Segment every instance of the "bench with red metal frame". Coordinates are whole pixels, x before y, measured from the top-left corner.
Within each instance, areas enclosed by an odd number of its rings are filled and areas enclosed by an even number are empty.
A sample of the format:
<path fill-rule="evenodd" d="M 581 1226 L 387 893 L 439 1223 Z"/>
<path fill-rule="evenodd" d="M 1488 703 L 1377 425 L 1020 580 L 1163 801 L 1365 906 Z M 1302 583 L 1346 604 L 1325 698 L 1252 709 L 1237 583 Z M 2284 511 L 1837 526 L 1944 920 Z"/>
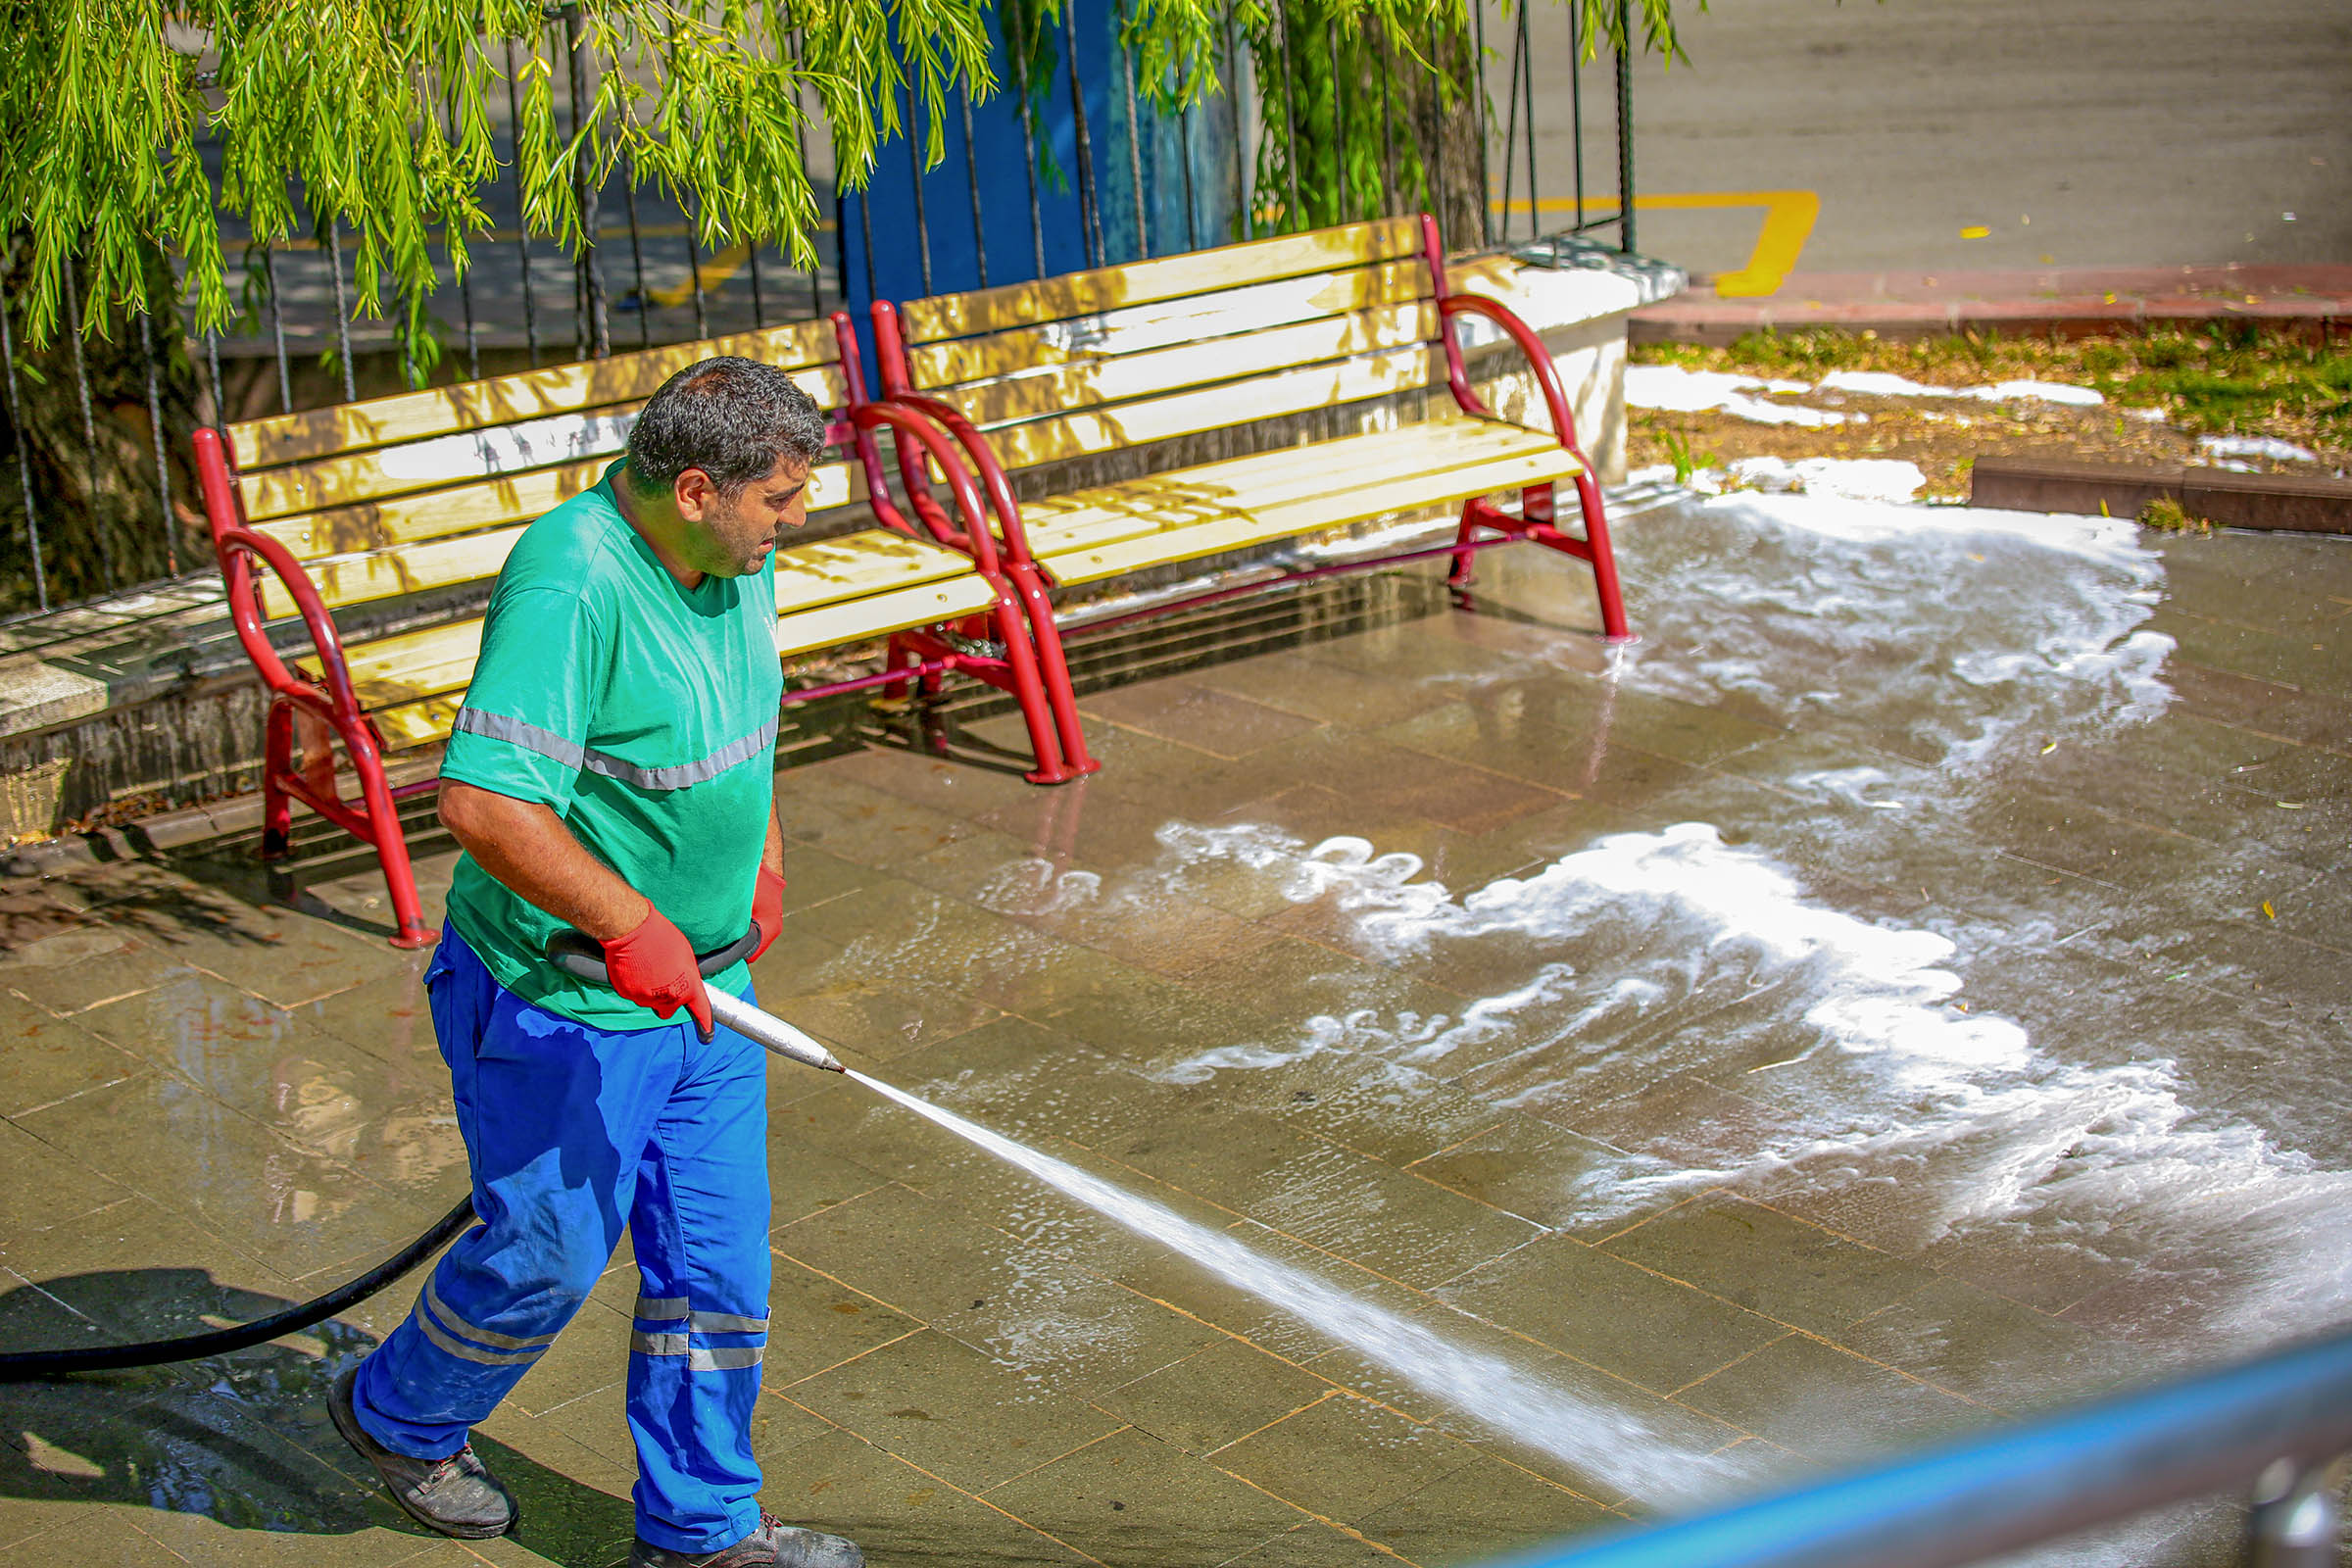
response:
<path fill-rule="evenodd" d="M 1453 544 L 1362 560 L 1153 605 L 1151 614 L 1322 572 L 1450 556 L 1452 583 L 1467 584 L 1472 557 L 1486 546 L 1525 539 L 1589 564 L 1605 636 L 1630 638 L 1599 488 L 1580 448 L 1559 374 L 1537 334 L 1497 300 L 1452 290 L 1434 219 L 1372 221 L 895 307 L 880 301 L 872 312 L 885 398 L 939 422 L 977 472 L 1003 538 L 1002 559 L 1029 615 L 1049 689 L 1066 710 L 1068 683 L 1049 591 L 1440 506 L 1462 508 Z M 1011 473 L 1282 416 L 1422 392 L 1421 417 L 1391 427 L 1018 501 Z M 1538 430 L 1497 418 L 1473 390 L 1451 322 L 1467 316 L 1493 322 L 1527 361 L 1551 427 Z M 1559 527 L 1553 485 L 1575 484 L 1583 534 Z M 1516 511 L 1493 497 L 1516 490 Z"/>
<path fill-rule="evenodd" d="M 385 774 L 386 754 L 445 739 L 471 675 L 488 585 L 527 522 L 594 483 L 622 448 L 637 408 L 671 373 L 709 355 L 733 352 L 780 366 L 830 410 L 831 456 L 810 473 L 817 538 L 775 553 L 780 656 L 890 638 L 887 669 L 787 691 L 788 703 L 960 673 L 1011 693 L 1030 730 L 1036 783 L 1070 779 L 1055 711 L 978 498 L 950 442 L 909 411 L 867 400 L 847 317 L 834 318 L 197 432 L 196 462 L 236 633 L 270 694 L 263 758 L 264 858 L 286 855 L 296 801 L 374 847 L 390 892 L 398 948 L 429 942 L 396 803 L 435 787 L 432 779 L 392 787 Z M 872 432 L 889 430 L 906 466 L 947 466 L 955 516 L 923 494 L 912 523 L 892 500 Z M 356 800 L 342 796 L 334 755 L 338 744 L 360 785 Z M 270 637 L 274 623 L 311 646 L 288 657 Z M 854 530 L 849 510 L 863 501 L 884 526 Z M 348 636 L 334 616 L 363 606 L 368 628 Z"/>

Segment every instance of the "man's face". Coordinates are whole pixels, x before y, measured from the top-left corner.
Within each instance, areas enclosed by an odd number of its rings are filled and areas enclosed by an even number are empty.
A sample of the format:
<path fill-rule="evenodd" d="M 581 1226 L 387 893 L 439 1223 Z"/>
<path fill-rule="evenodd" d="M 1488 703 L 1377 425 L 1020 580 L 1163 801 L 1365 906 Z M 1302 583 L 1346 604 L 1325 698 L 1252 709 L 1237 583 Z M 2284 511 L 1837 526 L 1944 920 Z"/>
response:
<path fill-rule="evenodd" d="M 763 478 L 752 480 L 730 501 L 701 468 L 688 468 L 676 479 L 675 495 L 694 567 L 714 575 L 729 577 L 745 575 L 764 568 L 782 531 L 802 527 L 806 518 L 810 464 L 785 456 Z"/>

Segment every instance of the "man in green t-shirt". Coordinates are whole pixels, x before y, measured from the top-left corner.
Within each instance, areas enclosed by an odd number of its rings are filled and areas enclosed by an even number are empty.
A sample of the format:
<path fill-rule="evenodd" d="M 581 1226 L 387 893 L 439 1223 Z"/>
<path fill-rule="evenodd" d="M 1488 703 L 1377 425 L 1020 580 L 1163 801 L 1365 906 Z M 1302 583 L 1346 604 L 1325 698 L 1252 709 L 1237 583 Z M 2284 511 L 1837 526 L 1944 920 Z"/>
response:
<path fill-rule="evenodd" d="M 638 416 L 623 464 L 525 530 L 499 575 L 478 661 L 443 761 L 440 817 L 464 849 L 426 986 L 471 1165 L 476 1225 L 442 1257 L 409 1318 L 332 1391 L 334 1422 L 412 1516 L 453 1537 L 496 1537 L 514 1525 L 514 1502 L 474 1456 L 466 1438 L 557 1338 L 597 1283 L 626 1226 L 640 1276 L 625 1404 L 639 1459 L 632 1568 L 858 1568 L 855 1544 L 764 1515 L 749 1437 L 767 1327 L 769 1275 L 764 1051 L 712 1021 L 697 954 L 716 953 L 757 927 L 757 956 L 779 933 L 785 889 L 771 767 L 781 688 L 771 562 L 780 533 L 805 522 L 808 474 L 829 434 L 815 404 L 781 371 L 741 358 L 710 358 L 670 378 Z M 603 945 L 611 988 L 578 983 L 547 961 L 548 938 L 568 927 Z M 748 964 L 740 959 L 708 981 L 749 996 Z"/>

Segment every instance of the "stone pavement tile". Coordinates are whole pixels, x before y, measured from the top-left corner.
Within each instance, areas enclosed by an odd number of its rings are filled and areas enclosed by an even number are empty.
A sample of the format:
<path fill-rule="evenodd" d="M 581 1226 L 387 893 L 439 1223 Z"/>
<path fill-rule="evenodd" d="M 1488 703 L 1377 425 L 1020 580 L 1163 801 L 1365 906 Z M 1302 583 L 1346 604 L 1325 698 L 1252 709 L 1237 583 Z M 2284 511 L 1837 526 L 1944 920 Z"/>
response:
<path fill-rule="evenodd" d="M 998 1009 L 949 985 L 927 980 L 866 985 L 854 980 L 855 966 L 841 960 L 808 969 L 777 968 L 778 954 L 771 950 L 756 978 L 761 1005 L 823 1041 L 866 1061 L 888 1061 L 906 1053 L 958 1036 L 1001 1015 Z"/>
<path fill-rule="evenodd" d="M 1254 1220 L 1410 1286 L 1428 1289 L 1519 1248 L 1543 1234 L 1541 1227 L 1332 1144 L 1303 1150 L 1268 1172 L 1262 1185 L 1241 1207 Z"/>
<path fill-rule="evenodd" d="M 30 1128 L 14 1121 L 0 1122 L 0 1248 L 14 1250 L 27 1234 L 63 1225 L 132 1197 L 133 1189 L 92 1168 L 77 1143 L 70 1141 L 62 1147 L 50 1140 L 51 1129 L 41 1123 L 78 1099 L 22 1118 Z M 120 1094 L 123 1085 L 90 1092 L 92 1097 Z"/>
<path fill-rule="evenodd" d="M 1838 1336 L 1840 1346 L 1977 1402 L 2019 1415 L 2091 1396 L 2144 1373 L 2140 1351 L 1957 1280 L 1938 1279 L 1909 1298 L 1856 1322 Z"/>
<path fill-rule="evenodd" d="M 146 1061 L 114 1046 L 72 1021 L 63 1021 L 19 997 L 0 994 L 0 1115 L 20 1115 L 87 1091 L 122 1081 L 148 1069 Z"/>
<path fill-rule="evenodd" d="M 81 1027 L 195 1084 L 222 1103 L 285 1137 L 309 1152 L 350 1161 L 358 1154 L 357 1130 L 379 1113 L 409 1107 L 418 1101 L 447 1103 L 447 1072 L 439 1060 L 394 1064 L 357 1050 L 287 1012 L 208 976 L 191 975 L 76 1016 Z"/>
<path fill-rule="evenodd" d="M 1750 1152 L 1767 1147 L 1783 1123 L 1782 1113 L 1766 1102 L 1725 1090 L 1691 1072 L 1676 1072 L 1647 1087 L 1610 1100 L 1602 1094 L 1591 1099 L 1575 1085 L 1521 1094 L 1520 1103 L 1532 1113 L 1608 1146 L 1662 1158 L 1685 1170 L 1721 1169 L 1727 1160 L 1744 1164 Z M 1637 1069 L 1646 1060 L 1638 1054 L 1628 1054 Z"/>
<path fill-rule="evenodd" d="M 1917 1292 L 1934 1278 L 1931 1271 L 1915 1263 L 1859 1245 L 1771 1209 L 1725 1195 L 1711 1195 L 1650 1219 L 1604 1244 L 1608 1252 L 1796 1328 L 1834 1338 L 1849 1324 Z"/>
<path fill-rule="evenodd" d="M 1025 730 L 1015 758 L 1003 760 L 1008 766 L 981 766 L 891 746 L 869 747 L 831 759 L 816 766 L 834 779 L 859 783 L 911 804 L 953 817 L 975 819 L 1010 802 L 1042 791 L 1020 776 L 1029 765 Z"/>
<path fill-rule="evenodd" d="M 792 1136 L 771 1133 L 768 1152 L 771 1227 L 785 1225 L 884 1185 L 888 1177 Z M 794 1066 L 783 1071 L 807 1071 Z"/>
<path fill-rule="evenodd" d="M 1351 668 L 1316 661 L 1301 651 L 1271 654 L 1200 671 L 1191 677 L 1196 684 L 1343 729 L 1358 730 L 1384 727 L 1457 699 L 1441 686 L 1402 683 Z"/>
<path fill-rule="evenodd" d="M 1266 927 L 1183 896 L 1159 891 L 1136 891 L 1105 901 L 1083 899 L 1037 912 L 1006 910 L 1066 940 L 1088 946 L 1144 970 L 1182 980 L 1219 961 L 1276 941 L 1276 933 Z"/>
<path fill-rule="evenodd" d="M 1303 1521 L 1299 1510 L 1142 1433 L 1129 1428 L 991 1491 L 988 1500 L 1099 1560 L 1121 1568 L 1179 1567 L 1226 1562 Z"/>
<path fill-rule="evenodd" d="M 371 936 L 351 932 L 293 910 L 237 904 L 220 899 L 222 918 L 183 934 L 172 949 L 180 957 L 280 1006 L 289 1006 L 343 991 L 403 967 L 409 956 Z"/>
<path fill-rule="evenodd" d="M 1338 789 L 1348 810 L 1339 829 L 1389 846 L 1391 823 L 1427 821 L 1459 834 L 1481 835 L 1555 806 L 1575 787 L 1492 766 L 1482 757 L 1395 745 L 1381 732 L 1365 735 L 1331 735 L 1319 730 L 1303 745 L 1291 749 L 1274 777 L 1299 785 L 1323 785 Z"/>
<path fill-rule="evenodd" d="M 1476 1449 L 1434 1428 L 1409 1421 L 1395 1411 L 1355 1396 L 1336 1392 L 1211 1453 L 1212 1463 L 1323 1519 L 1341 1523 L 1360 1523 L 1365 1515 L 1482 1458 Z"/>
<path fill-rule="evenodd" d="M 1664 1396 L 1669 1395 L 1782 1336 L 1784 1326 L 1734 1306 L 1700 1290 L 1669 1280 L 1567 1237 L 1551 1236 L 1444 1285 L 1436 1293 L 1441 1299 Z"/>
<path fill-rule="evenodd" d="M 1369 1513 L 1355 1523 L 1365 1536 L 1429 1568 L 1484 1562 L 1519 1550 L 1622 1522 L 1616 1515 L 1575 1493 L 1484 1454 L 1475 1461 Z"/>
<path fill-rule="evenodd" d="M 949 1204 L 932 1200 L 895 1183 L 777 1229 L 773 1245 L 783 1254 L 873 1296 L 899 1311 L 925 1321 L 1013 1290 L 1027 1271 L 1041 1267 L 1074 1281 L 1075 1272 L 1039 1257 L 1014 1256 L 1015 1245 L 1003 1233 L 968 1218 Z"/>
<path fill-rule="evenodd" d="M 471 1555 L 502 1568 L 553 1562 L 567 1568 L 622 1568 L 635 1529 L 630 1494 L 636 1476 L 633 1462 L 616 1462 L 566 1438 L 551 1422 L 534 1431 L 527 1450 L 486 1437 L 476 1442 L 477 1454 L 515 1494 L 518 1517 L 515 1529 L 505 1538 L 463 1544 Z"/>
<path fill-rule="evenodd" d="M 2131 1275 L 2139 1265 L 2063 1237 L 2021 1238 L 2000 1229 L 1950 1232 L 1915 1254 L 1918 1260 L 1942 1274 L 2051 1315 Z"/>
<path fill-rule="evenodd" d="M 1019 1278 L 993 1296 L 971 1298 L 966 1306 L 939 1315 L 933 1326 L 1040 1387 L 1066 1396 L 1100 1401 L 1102 1393 L 1192 1354 L 1223 1337 L 1218 1330 L 1154 1298 L 1104 1280 L 1040 1272 Z"/>
<path fill-rule="evenodd" d="M 2175 695 L 2175 710 L 2260 736 L 2273 737 L 2352 756 L 2352 702 L 2338 696 L 2254 677 L 2177 656 L 2167 659 L 2165 676 Z"/>
<path fill-rule="evenodd" d="M 1205 1328 L 1190 1348 L 1200 1348 L 1218 1333 L 1242 1339 L 1277 1357 L 1303 1363 L 1340 1344 L 1330 1323 L 1307 1321 L 1185 1255 L 1162 1250 L 1140 1253 L 1106 1272 L 1117 1286 Z M 1244 1220 L 1227 1233 L 1253 1256 L 1245 1260 L 1277 1286 L 1298 1284 L 1334 1301 L 1369 1301 L 1404 1321 L 1431 1309 L 1425 1298 L 1297 1242 Z M 1134 1368 L 1120 1383 L 1178 1358 L 1171 1355 Z"/>
<path fill-rule="evenodd" d="M 9 1551 L 10 1568 L 85 1568 L 94 1563 L 107 1563 L 112 1568 L 175 1568 L 191 1561 L 138 1529 L 129 1510 L 110 1508 L 87 1508 L 74 1523 L 24 1541 Z"/>
<path fill-rule="evenodd" d="M 356 987 L 290 1008 L 293 1017 L 383 1061 L 446 1073 L 422 982 L 431 956 L 428 950 L 404 955 L 397 969 Z"/>
<path fill-rule="evenodd" d="M 138 993 L 193 971 L 190 958 L 173 947 L 124 935 L 120 947 L 63 965 L 17 964 L 0 975 L 0 984 L 52 1012 L 70 1016 L 103 1003 Z"/>
<path fill-rule="evenodd" d="M 1032 975 L 992 986 L 994 1002 L 1113 1055 L 1147 1063 L 1164 1061 L 1172 1051 L 1194 1052 L 1287 1037 L 1295 1031 L 1295 1017 L 1281 999 L 1249 993 L 1209 993 L 1195 985 L 1148 973 L 1080 948 L 1068 958 L 1055 961 L 1051 973 Z"/>
<path fill-rule="evenodd" d="M 1595 1242 L 1623 1226 L 1612 1212 L 1595 1217 L 1591 1182 L 1624 1166 L 1627 1156 L 1620 1151 L 1516 1111 L 1508 1111 L 1496 1123 L 1460 1142 L 1410 1163 L 1406 1168 L 1413 1175 L 1553 1231 L 1567 1230 Z"/>
<path fill-rule="evenodd" d="M 891 869 L 897 876 L 949 898 L 963 900 L 1009 913 L 1032 902 L 1051 902 L 1051 882 L 1063 867 L 1055 863 L 1055 847 L 992 828 L 975 828 L 972 832 L 924 855 L 895 863 Z M 854 919 L 855 906 L 836 913 Z"/>
<path fill-rule="evenodd" d="M 965 1491 L 982 1492 L 1118 1429 L 1122 1422 L 1078 1400 L 1039 1389 L 955 1339 L 928 1330 L 888 1344 L 782 1391 L 788 1399 Z"/>
<path fill-rule="evenodd" d="M 1473 1318 L 1450 1313 L 1420 1320 L 1437 1342 L 1382 1347 L 1379 1361 L 1353 1348 L 1340 1348 L 1306 1362 L 1308 1369 L 1510 1464 L 1613 1508 L 1653 1486 L 1661 1466 L 1696 1466 L 1742 1436 L 1724 1422 Z"/>
<path fill-rule="evenodd" d="M 633 1324 L 627 1309 L 614 1307 L 594 1297 L 584 1303 L 549 1348 L 527 1370 L 509 1398 L 526 1415 L 544 1417 L 623 1382 Z"/>
<path fill-rule="evenodd" d="M 773 1392 L 922 1329 L 921 1323 L 795 1260 L 781 1256 L 774 1258 L 770 1299 L 770 1336 L 762 1366 L 762 1384 Z"/>
<path fill-rule="evenodd" d="M 785 910 L 788 915 L 801 914 L 861 892 L 880 878 L 878 869 L 812 844 L 787 846 L 784 872 L 786 878 Z"/>
<path fill-rule="evenodd" d="M 1344 637 L 1302 645 L 1297 653 L 1308 662 L 1362 673 L 1402 685 L 1432 683 L 1444 686 L 1482 680 L 1523 678 L 1542 669 L 1522 653 L 1482 647 L 1458 638 L 1431 634 L 1431 628 L 1421 619 L 1378 626 Z"/>
<path fill-rule="evenodd" d="M 877 1567 L 922 1562 L 968 1564 L 1076 1564 L 1086 1558 L 1022 1521 L 994 1500 L 983 1501 L 847 1432 L 836 1432 L 798 1446 L 766 1479 L 761 1504 L 791 1522 L 852 1538 Z"/>
<path fill-rule="evenodd" d="M 885 791 L 867 787 L 834 771 L 830 763 L 785 770 L 777 778 L 777 810 L 785 832 L 794 845 L 811 846 L 858 864 L 879 867 L 892 865 L 938 848 L 973 830 L 960 816 L 912 803 Z M 788 881 L 794 850 L 789 846 L 786 853 Z"/>
<path fill-rule="evenodd" d="M 1191 984 L 1210 993 L 1256 995 L 1276 1000 L 1296 1022 L 1295 1032 L 1312 1032 L 1310 1019 L 1340 1020 L 1368 1008 L 1393 1020 L 1397 1031 L 1408 1035 L 1459 1014 L 1463 1004 L 1462 994 L 1425 984 L 1409 971 L 1413 960 L 1373 961 L 1300 936 L 1289 935 L 1250 951 L 1233 954 L 1186 977 Z M 1313 909 L 1352 920 L 1330 906 L 1337 901 L 1327 900 L 1296 906 L 1299 916 Z M 1306 921 L 1287 914 L 1273 923 L 1293 931 Z M 1358 936 L 1358 946 L 1376 950 L 1378 941 Z"/>
<path fill-rule="evenodd" d="M 1937 1438 L 1984 1429 L 1999 1420 L 1994 1413 L 1803 1334 L 1790 1334 L 1682 1393 L 1679 1401 L 1807 1456 L 1838 1464 L 1897 1453 Z"/>
<path fill-rule="evenodd" d="M 983 825 L 1031 848 L 1030 853 L 1062 868 L 1072 867 L 1107 873 L 1130 866 L 1152 864 L 1164 856 L 1159 831 L 1172 819 L 1167 808 L 1076 784 L 1053 790 L 1035 790 L 982 817 Z M 1086 792 L 1065 795 L 1063 790 Z"/>
<path fill-rule="evenodd" d="M 349 1533 L 327 1534 L 313 1531 L 254 1528 L 240 1522 L 232 1524 L 201 1512 L 176 1512 L 153 1507 L 132 1511 L 130 1521 L 143 1534 L 192 1565 L 291 1563 L 302 1568 L 391 1568 L 397 1564 L 417 1564 L 439 1540 L 387 1525 L 367 1525 Z"/>
<path fill-rule="evenodd" d="M 1242 1341 L 1221 1337 L 1201 1350 L 1094 1396 L 1095 1403 L 1156 1439 L 1197 1454 L 1209 1452 L 1328 1396 L 1333 1388 L 1326 1380 Z"/>
<path fill-rule="evenodd" d="M 1354 1531 L 1311 1521 L 1299 1525 L 1231 1560 L 1224 1568 L 1394 1568 L 1399 1557 L 1369 1543 Z"/>
<path fill-rule="evenodd" d="M 1148 681 L 1095 692 L 1083 700 L 1080 712 L 1088 719 L 1133 729 L 1226 760 L 1239 760 L 1317 726 L 1321 721 L 1279 704 L 1269 705 L 1245 696 L 1179 677 Z"/>
<path fill-rule="evenodd" d="M 1456 1146 L 1469 1145 L 1512 1115 L 1419 1069 L 1376 1055 L 1334 1051 L 1305 1055 L 1277 1066 L 1229 1069 L 1218 1074 L 1219 1087 L 1229 1080 L 1247 1089 L 1264 1112 L 1339 1146 L 1402 1168 Z M 1456 1182 L 1443 1181 L 1439 1184 L 1491 1202 L 1487 1195 Z"/>
<path fill-rule="evenodd" d="M 2303 631 L 2258 629 L 2184 611 L 2176 603 L 2167 603 L 2153 612 L 2144 628 L 2176 638 L 2175 661 L 2206 665 L 2260 680 L 2340 697 L 2352 686 L 2352 654 L 2341 647 L 2341 639 L 2321 639 Z"/>
<path fill-rule="evenodd" d="M 244 1322 L 281 1310 L 307 1296 L 294 1281 L 239 1251 L 226 1241 L 145 1198 L 130 1197 L 111 1206 L 39 1231 L 20 1232 L 9 1240 L 0 1263 L 37 1291 L 8 1281 L 4 1310 L 12 1326 L 8 1339 L 19 1348 L 78 1343 L 129 1343 L 207 1331 L 206 1316 Z M 365 1323 L 337 1318 L 307 1334 L 308 1348 L 369 1344 Z"/>

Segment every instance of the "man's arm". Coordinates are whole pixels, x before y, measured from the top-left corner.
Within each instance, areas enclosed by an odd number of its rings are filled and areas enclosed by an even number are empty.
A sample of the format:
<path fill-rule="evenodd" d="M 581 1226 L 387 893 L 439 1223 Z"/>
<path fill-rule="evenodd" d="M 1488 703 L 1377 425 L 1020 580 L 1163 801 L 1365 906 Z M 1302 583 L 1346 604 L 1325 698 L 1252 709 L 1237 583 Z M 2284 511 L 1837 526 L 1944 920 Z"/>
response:
<path fill-rule="evenodd" d="M 651 903 L 582 846 L 551 808 L 455 781 L 443 781 L 438 796 L 438 819 L 489 874 L 530 904 L 602 943 L 611 943 L 634 930 L 645 918 Z M 781 836 L 771 813 L 768 852 L 780 865 Z"/>

